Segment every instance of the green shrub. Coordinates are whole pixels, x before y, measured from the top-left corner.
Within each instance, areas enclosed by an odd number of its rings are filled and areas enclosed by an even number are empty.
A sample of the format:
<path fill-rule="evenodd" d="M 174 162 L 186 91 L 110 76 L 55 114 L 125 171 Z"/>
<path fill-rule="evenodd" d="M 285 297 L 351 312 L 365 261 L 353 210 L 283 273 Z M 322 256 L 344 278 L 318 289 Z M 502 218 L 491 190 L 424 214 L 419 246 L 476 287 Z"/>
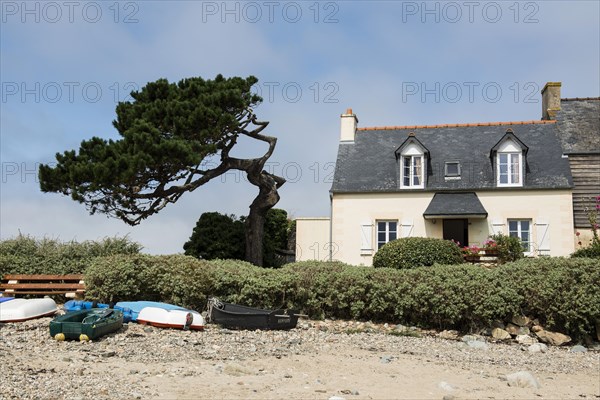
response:
<path fill-rule="evenodd" d="M 571 259 L 550 257 L 527 259 L 503 265 L 492 271 L 501 278 L 500 282 L 503 286 L 512 288 L 516 291 L 519 310 L 525 315 L 537 318 L 547 329 L 565 332 L 580 338 L 593 332 L 594 321 L 600 320 L 600 291 L 598 291 L 598 282 L 600 282 L 600 264 L 595 260 L 580 258 Z"/>
<path fill-rule="evenodd" d="M 413 268 L 423 266 L 430 266 L 436 264 L 461 264 L 463 261 L 460 249 L 454 242 L 450 241 L 432 238 L 412 237 L 399 239 L 389 242 L 380 248 L 374 256 L 373 266 L 377 268 L 383 267 L 401 269 Z"/>
<path fill-rule="evenodd" d="M 497 246 L 498 256 L 498 260 L 501 264 L 508 262 L 516 261 L 524 257 L 524 251 L 523 246 L 519 238 L 505 235 L 501 233 L 490 236 L 496 242 Z"/>
<path fill-rule="evenodd" d="M 25 274 L 57 274 L 84 273 L 92 258 L 121 254 L 138 254 L 142 247 L 138 244 L 125 237 L 106 238 L 100 241 L 72 242 L 63 242 L 53 239 L 36 239 L 29 236 L 20 235 L 13 239 L 5 240 L 0 242 L 0 275 L 20 273 Z"/>
<path fill-rule="evenodd" d="M 593 241 L 589 246 L 576 250 L 571 256 L 571 257 L 578 258 L 600 258 L 600 242 L 596 241 Z"/>

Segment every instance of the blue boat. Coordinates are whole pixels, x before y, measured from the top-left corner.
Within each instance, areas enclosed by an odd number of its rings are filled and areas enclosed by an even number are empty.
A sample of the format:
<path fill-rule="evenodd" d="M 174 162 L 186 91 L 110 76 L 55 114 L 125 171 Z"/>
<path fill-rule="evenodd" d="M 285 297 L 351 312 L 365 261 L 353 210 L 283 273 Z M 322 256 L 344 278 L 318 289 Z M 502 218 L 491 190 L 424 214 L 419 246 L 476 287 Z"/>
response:
<path fill-rule="evenodd" d="M 123 312 L 123 322 L 127 323 L 130 322 L 136 322 L 139 314 L 142 309 L 146 307 L 153 307 L 168 310 L 179 310 L 190 311 L 179 306 L 166 303 L 150 301 L 129 301 L 127 302 L 117 302 L 112 308 Z M 71 300 L 64 303 L 64 310 L 67 312 L 71 312 L 83 310 L 88 310 L 94 308 L 110 308 L 108 304 L 98 303 L 90 301 Z"/>
<path fill-rule="evenodd" d="M 0 297 L 0 303 L 6 302 L 14 299 L 14 297 Z"/>
<path fill-rule="evenodd" d="M 70 300 L 65 303 L 63 307 L 66 312 L 71 312 L 83 310 L 88 310 L 94 308 L 110 308 L 108 304 L 97 303 L 90 301 L 74 300 Z"/>

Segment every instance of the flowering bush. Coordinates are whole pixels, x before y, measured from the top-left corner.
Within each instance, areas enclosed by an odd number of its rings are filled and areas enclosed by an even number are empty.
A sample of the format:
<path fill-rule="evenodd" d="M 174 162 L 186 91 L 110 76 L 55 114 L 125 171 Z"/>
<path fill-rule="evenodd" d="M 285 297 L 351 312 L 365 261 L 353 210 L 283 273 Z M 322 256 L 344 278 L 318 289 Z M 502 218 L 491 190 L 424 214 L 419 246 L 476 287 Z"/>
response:
<path fill-rule="evenodd" d="M 587 213 L 588 218 L 593 234 L 592 245 L 600 245 L 600 240 L 598 234 L 598 230 L 600 226 L 598 223 L 598 215 L 600 212 L 600 196 L 595 197 L 595 208 L 589 207 L 585 207 L 584 209 Z"/>
<path fill-rule="evenodd" d="M 494 239 L 490 238 L 488 238 L 484 243 L 484 249 L 488 250 L 490 249 L 495 250 L 493 249 L 497 249 L 498 244 L 497 243 Z"/>
<path fill-rule="evenodd" d="M 466 256 L 474 256 L 479 255 L 480 250 L 481 250 L 478 246 L 472 245 L 470 246 L 465 246 L 461 249 L 461 253 Z"/>

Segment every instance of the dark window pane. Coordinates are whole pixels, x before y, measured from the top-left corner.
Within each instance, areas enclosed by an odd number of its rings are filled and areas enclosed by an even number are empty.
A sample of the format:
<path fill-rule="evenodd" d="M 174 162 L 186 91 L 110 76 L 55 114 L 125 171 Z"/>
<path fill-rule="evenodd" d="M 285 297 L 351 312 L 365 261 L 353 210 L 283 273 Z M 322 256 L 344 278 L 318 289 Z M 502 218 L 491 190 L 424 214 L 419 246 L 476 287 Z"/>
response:
<path fill-rule="evenodd" d="M 396 239 L 397 238 L 396 236 L 396 232 L 394 231 L 395 232 L 390 232 L 389 235 L 389 240 L 391 241 Z"/>
<path fill-rule="evenodd" d="M 459 164 L 457 163 L 452 162 L 450 163 L 446 163 L 446 175 L 449 176 L 458 176 L 459 174 Z"/>

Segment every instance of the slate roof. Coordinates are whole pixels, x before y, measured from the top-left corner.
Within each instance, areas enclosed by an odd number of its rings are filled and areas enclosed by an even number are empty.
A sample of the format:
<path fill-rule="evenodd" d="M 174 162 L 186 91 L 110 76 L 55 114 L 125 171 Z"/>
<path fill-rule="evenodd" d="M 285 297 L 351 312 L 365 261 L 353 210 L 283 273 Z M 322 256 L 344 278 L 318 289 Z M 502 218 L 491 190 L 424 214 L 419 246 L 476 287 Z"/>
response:
<path fill-rule="evenodd" d="M 423 191 L 469 191 L 491 189 L 502 190 L 553 189 L 567 189 L 572 187 L 572 180 L 568 160 L 562 157 L 562 149 L 556 133 L 555 123 L 546 121 L 477 124 L 461 124 L 437 126 L 364 128 L 357 130 L 354 142 L 341 142 L 339 146 L 333 184 L 331 189 L 332 193 L 397 192 Z M 490 155 L 491 150 L 506 133 L 509 128 L 513 131 L 514 135 L 529 148 L 526 160 L 527 168 L 523 187 L 515 188 L 496 188 Z M 427 167 L 428 175 L 425 189 L 399 189 L 399 164 L 393 152 L 407 139 L 409 132 L 414 132 L 417 139 L 431 152 Z M 459 161 L 461 165 L 461 180 L 446 180 L 444 176 L 445 162 Z"/>
<path fill-rule="evenodd" d="M 487 212 L 474 192 L 456 193 L 448 193 L 442 192 L 435 194 L 429 205 L 422 216 L 431 218 L 435 217 L 452 216 L 468 216 L 484 218 L 489 214 Z"/>
<path fill-rule="evenodd" d="M 561 110 L 556 114 L 558 134 L 562 144 L 565 154 L 571 154 L 576 153 L 583 154 L 587 153 L 596 154 L 600 154 L 600 98 L 577 98 L 573 99 L 561 99 Z"/>

